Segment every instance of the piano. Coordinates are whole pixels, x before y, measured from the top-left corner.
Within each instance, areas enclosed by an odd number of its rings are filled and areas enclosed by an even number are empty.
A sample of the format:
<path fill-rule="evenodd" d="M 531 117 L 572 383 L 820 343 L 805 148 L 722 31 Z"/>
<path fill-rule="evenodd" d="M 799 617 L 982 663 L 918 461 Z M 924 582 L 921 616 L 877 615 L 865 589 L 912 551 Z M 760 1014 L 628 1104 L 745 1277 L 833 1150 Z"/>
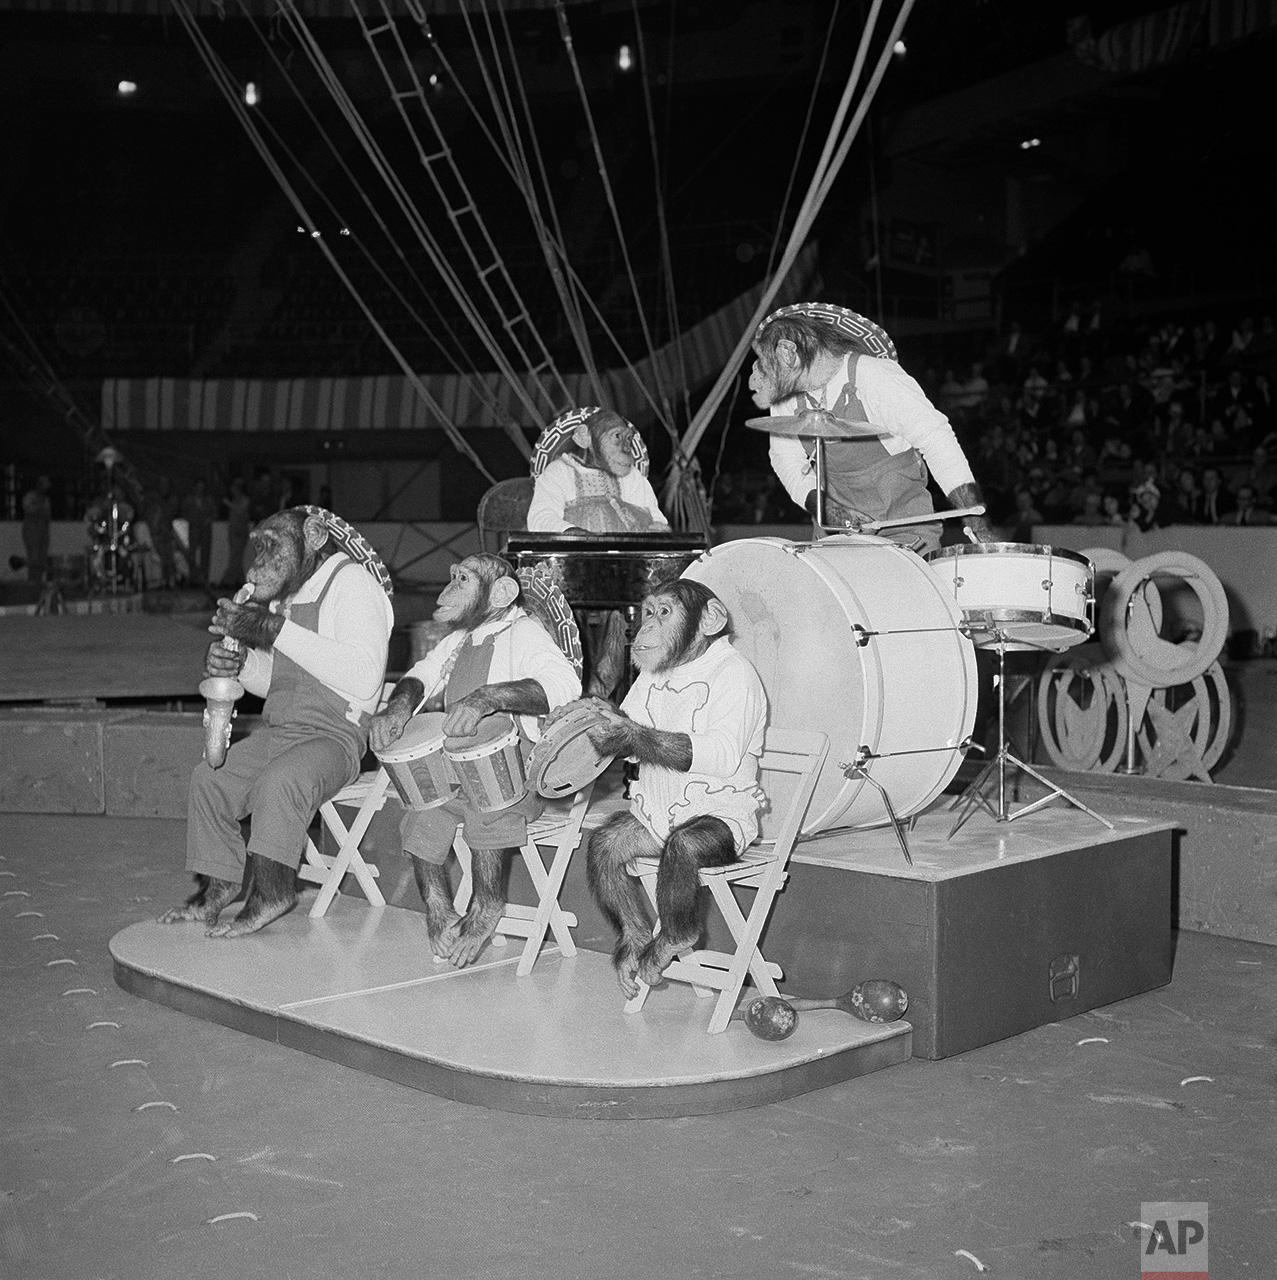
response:
<path fill-rule="evenodd" d="M 539 566 L 552 577 L 573 609 L 635 609 L 654 582 L 678 576 L 707 549 L 706 539 L 683 533 L 664 534 L 651 532 L 595 534 L 511 532 L 504 554 L 517 570 Z"/>

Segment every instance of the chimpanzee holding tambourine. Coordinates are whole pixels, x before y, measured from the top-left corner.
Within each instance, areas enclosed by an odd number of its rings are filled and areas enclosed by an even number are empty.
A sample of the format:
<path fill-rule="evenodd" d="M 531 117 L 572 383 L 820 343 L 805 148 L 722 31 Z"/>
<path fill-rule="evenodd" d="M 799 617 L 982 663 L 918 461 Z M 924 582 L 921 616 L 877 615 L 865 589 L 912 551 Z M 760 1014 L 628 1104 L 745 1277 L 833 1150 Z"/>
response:
<path fill-rule="evenodd" d="M 436 647 L 408 671 L 370 727 L 370 746 L 380 755 L 399 740 L 414 713 L 441 697 L 446 716 L 441 723 L 450 749 L 472 736 L 479 745 L 494 727 L 506 725 L 513 716 L 518 729 L 517 750 L 525 760 L 538 733 L 536 718 L 580 696 L 581 688 L 575 669 L 540 623 L 519 607 L 520 584 L 509 565 L 496 555 L 477 554 L 452 567 L 451 580 L 440 595 L 434 618 L 452 628 Z M 471 963 L 494 931 L 504 909 L 504 874 L 509 856 L 527 841 L 527 821 L 538 816 L 545 802 L 531 789 L 514 803 L 484 811 L 462 792 L 433 808 L 406 810 L 400 834 L 424 902 L 428 933 L 435 955 L 461 968 Z M 471 852 L 474 895 L 464 917 L 457 917 L 444 867 L 460 820 Z"/>

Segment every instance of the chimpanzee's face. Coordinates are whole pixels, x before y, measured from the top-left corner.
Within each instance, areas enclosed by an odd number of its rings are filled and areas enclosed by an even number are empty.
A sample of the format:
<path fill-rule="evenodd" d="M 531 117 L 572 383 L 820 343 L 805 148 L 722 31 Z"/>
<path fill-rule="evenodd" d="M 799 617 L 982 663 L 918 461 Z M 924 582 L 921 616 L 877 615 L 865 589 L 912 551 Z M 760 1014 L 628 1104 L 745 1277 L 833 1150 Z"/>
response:
<path fill-rule="evenodd" d="M 698 619 L 691 619 L 676 596 L 656 593 L 646 598 L 642 603 L 640 628 L 631 646 L 632 659 L 639 670 L 648 673 L 661 672 L 699 655 L 704 646 L 699 646 Z"/>
<path fill-rule="evenodd" d="M 776 345 L 775 351 L 769 354 L 755 347 L 756 355 L 749 380 L 749 385 L 755 406 L 764 410 L 791 398 L 802 390 L 802 372 L 794 345 L 786 340 L 781 340 Z"/>
<path fill-rule="evenodd" d="M 634 463 L 631 447 L 633 432 L 630 427 L 619 425 L 605 431 L 597 443 L 597 452 L 604 469 L 619 478 L 628 474 L 633 467 Z"/>
<path fill-rule="evenodd" d="M 251 534 L 249 539 L 253 557 L 245 578 L 254 586 L 253 599 L 259 601 L 282 599 L 294 592 L 300 584 L 298 578 L 306 551 L 303 535 L 294 522 L 281 513 L 267 518 Z"/>
<path fill-rule="evenodd" d="M 440 594 L 434 614 L 434 619 L 458 627 L 473 627 L 482 621 L 488 610 L 488 585 L 472 558 L 468 558 L 459 564 L 453 565 L 450 571 L 450 581 Z"/>

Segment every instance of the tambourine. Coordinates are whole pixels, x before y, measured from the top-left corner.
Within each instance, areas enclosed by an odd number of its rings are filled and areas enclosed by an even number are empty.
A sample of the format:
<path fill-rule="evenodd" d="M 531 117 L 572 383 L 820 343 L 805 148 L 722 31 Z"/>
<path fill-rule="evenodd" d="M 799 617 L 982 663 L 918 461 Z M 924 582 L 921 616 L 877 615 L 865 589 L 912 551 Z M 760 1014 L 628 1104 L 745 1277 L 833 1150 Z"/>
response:
<path fill-rule="evenodd" d="M 528 788 L 545 798 L 556 799 L 575 794 L 603 773 L 612 762 L 615 756 L 601 754 L 588 737 L 589 730 L 604 723 L 597 713 L 583 705 L 566 714 L 551 725 L 533 747 L 527 763 Z"/>

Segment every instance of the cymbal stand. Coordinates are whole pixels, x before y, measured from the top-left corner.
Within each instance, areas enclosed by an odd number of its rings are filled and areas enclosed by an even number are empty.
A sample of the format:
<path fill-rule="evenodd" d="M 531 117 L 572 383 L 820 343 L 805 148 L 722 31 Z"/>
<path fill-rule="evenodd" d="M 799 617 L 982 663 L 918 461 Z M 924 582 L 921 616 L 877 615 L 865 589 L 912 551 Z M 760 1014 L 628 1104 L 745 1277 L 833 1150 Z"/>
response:
<path fill-rule="evenodd" d="M 998 750 L 989 760 L 976 778 L 950 806 L 951 811 L 961 806 L 961 811 L 948 836 L 951 840 L 977 808 L 983 808 L 998 822 L 1009 822 L 1041 809 L 1058 797 L 1081 810 L 1110 830 L 1114 830 L 1114 825 L 1010 751 L 1007 743 L 1006 722 L 1005 669 L 1006 636 L 997 630 L 995 647 L 998 654 Z M 1007 764 L 1034 778 L 1048 788 L 1048 794 L 1013 812 L 1009 811 L 1007 800 Z M 997 804 L 995 808 L 985 792 L 996 779 Z"/>

